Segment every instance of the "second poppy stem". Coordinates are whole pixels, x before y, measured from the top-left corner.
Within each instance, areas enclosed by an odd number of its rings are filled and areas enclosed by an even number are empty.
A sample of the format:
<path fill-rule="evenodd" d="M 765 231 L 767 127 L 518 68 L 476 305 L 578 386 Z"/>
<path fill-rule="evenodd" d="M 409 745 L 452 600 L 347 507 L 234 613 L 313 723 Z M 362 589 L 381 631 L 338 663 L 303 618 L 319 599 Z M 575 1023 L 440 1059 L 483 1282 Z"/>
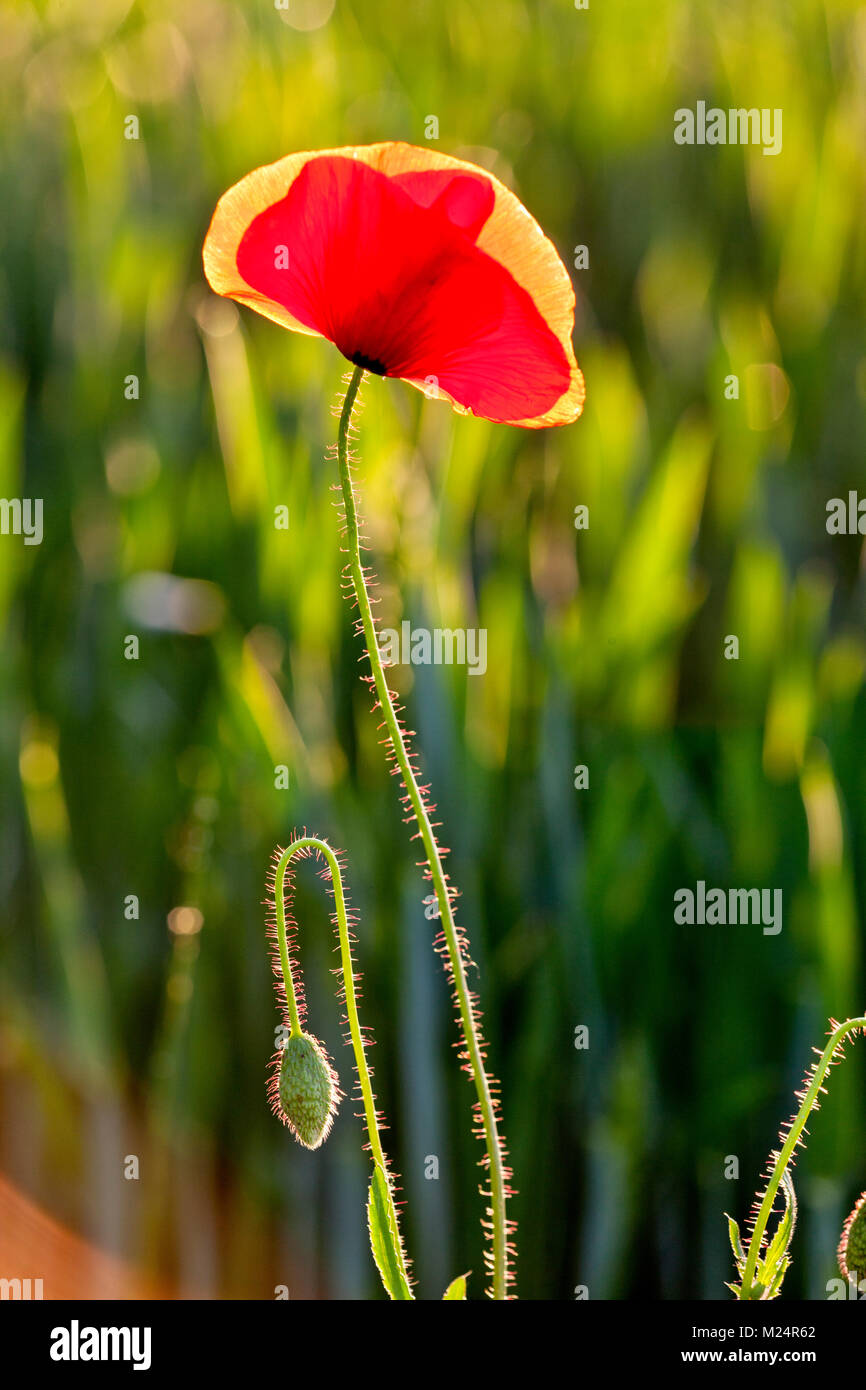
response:
<path fill-rule="evenodd" d="M 801 1141 L 810 1114 L 817 1104 L 829 1070 L 834 1061 L 841 1059 L 841 1046 L 849 1036 L 859 1031 L 866 1032 L 866 1017 L 856 1017 L 835 1025 L 827 1043 L 807 1078 L 807 1083 L 800 1094 L 801 1104 L 789 1127 L 783 1144 L 775 1158 L 760 1205 L 756 1213 L 743 1273 L 741 1298 L 749 1298 L 764 1240 L 764 1236 L 782 1179 Z"/>
<path fill-rule="evenodd" d="M 339 474 L 345 513 L 348 566 L 358 607 L 376 694 L 392 749 L 421 838 L 438 905 L 447 961 L 453 982 L 455 1002 L 465 1042 L 467 1067 L 473 1078 L 487 1156 L 490 1206 L 488 1210 L 492 1252 L 488 1257 L 494 1299 L 507 1299 L 509 1283 L 509 1224 L 506 1217 L 507 1181 L 504 1142 L 498 1130 L 493 1087 L 484 1066 L 484 1046 L 466 977 L 466 958 L 454 917 L 454 913 L 440 851 L 431 822 L 425 797 L 421 790 L 386 678 L 362 559 L 358 515 L 350 467 L 348 438 L 353 409 L 365 369 L 355 366 L 341 411 L 338 439 Z"/>
<path fill-rule="evenodd" d="M 374 1165 L 380 1169 L 384 1185 L 384 1199 L 390 1228 L 393 1233 L 393 1247 L 397 1273 L 394 1285 L 402 1299 L 412 1299 L 408 1269 L 399 1229 L 399 1216 L 394 1195 L 394 1185 L 382 1144 L 370 1070 L 366 1059 L 365 1044 L 359 1017 L 357 978 L 352 953 L 346 898 L 339 858 L 331 846 L 319 837 L 305 835 L 294 840 L 282 851 L 274 870 L 274 922 L 279 960 L 293 1037 L 302 1035 L 295 976 L 291 964 L 287 935 L 287 888 L 294 859 L 314 853 L 326 862 L 334 904 L 334 917 L 340 952 L 343 990 L 346 1009 L 346 1022 L 355 1059 L 359 1090 Z"/>

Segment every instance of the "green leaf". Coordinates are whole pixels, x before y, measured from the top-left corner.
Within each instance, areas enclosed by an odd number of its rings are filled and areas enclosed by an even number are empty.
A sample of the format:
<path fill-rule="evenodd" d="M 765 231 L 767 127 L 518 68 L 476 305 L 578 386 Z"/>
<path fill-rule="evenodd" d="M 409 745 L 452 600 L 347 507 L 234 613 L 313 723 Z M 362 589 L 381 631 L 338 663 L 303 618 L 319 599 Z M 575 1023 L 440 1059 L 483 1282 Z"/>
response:
<path fill-rule="evenodd" d="M 443 1295 L 443 1301 L 448 1300 L 466 1300 L 466 1285 L 467 1275 L 464 1274 L 456 1277 L 449 1285 Z"/>
<path fill-rule="evenodd" d="M 781 1286 L 785 1275 L 791 1263 L 789 1258 L 786 1254 L 780 1261 L 768 1290 L 767 1295 L 768 1300 L 778 1297 L 781 1290 Z"/>
<path fill-rule="evenodd" d="M 785 1201 L 785 1210 L 781 1217 L 775 1234 L 768 1247 L 762 1263 L 775 1271 L 788 1248 L 795 1229 L 797 1216 L 797 1201 L 792 1179 L 786 1169 L 782 1174 L 781 1186 Z"/>
<path fill-rule="evenodd" d="M 729 1238 L 731 1246 L 738 1269 L 742 1274 L 742 1269 L 744 1262 L 744 1256 L 738 1224 L 734 1218 L 727 1214 Z"/>
<path fill-rule="evenodd" d="M 790 1258 L 787 1252 L 795 1229 L 797 1216 L 797 1201 L 792 1179 L 789 1173 L 786 1169 L 781 1176 L 781 1188 L 785 1201 L 785 1210 L 779 1220 L 777 1228 L 756 1271 L 756 1278 L 763 1291 L 762 1296 L 770 1300 L 778 1296 L 785 1275 L 790 1264 Z"/>
<path fill-rule="evenodd" d="M 386 1175 L 378 1163 L 374 1167 L 369 1190 L 367 1209 L 369 1235 L 372 1253 L 387 1293 L 392 1300 L 411 1300 L 412 1296 L 405 1273 L 402 1250 L 400 1246 L 393 1209 L 391 1192 Z"/>

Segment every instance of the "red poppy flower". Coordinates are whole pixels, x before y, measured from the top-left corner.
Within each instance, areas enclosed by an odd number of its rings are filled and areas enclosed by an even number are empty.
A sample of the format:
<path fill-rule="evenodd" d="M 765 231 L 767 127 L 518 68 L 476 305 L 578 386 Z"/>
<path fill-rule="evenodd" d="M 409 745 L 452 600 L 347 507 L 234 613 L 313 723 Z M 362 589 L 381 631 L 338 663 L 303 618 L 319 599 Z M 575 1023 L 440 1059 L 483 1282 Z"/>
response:
<path fill-rule="evenodd" d="M 583 378 L 572 351 L 575 292 L 554 247 L 512 192 L 486 171 L 470 163 L 402 143 L 385 144 L 294 154 L 250 173 L 221 198 L 204 243 L 204 269 L 211 287 L 290 329 L 327 338 L 352 362 L 382 375 L 405 379 L 430 396 L 446 396 L 457 410 L 499 422 L 534 427 L 571 423 L 580 415 L 584 397 Z"/>

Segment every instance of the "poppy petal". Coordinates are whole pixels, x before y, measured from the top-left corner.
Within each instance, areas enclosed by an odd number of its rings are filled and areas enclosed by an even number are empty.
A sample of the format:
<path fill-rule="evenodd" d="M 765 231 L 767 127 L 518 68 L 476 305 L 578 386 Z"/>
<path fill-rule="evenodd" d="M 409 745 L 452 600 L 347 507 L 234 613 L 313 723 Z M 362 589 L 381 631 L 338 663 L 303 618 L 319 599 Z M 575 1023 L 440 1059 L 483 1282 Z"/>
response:
<path fill-rule="evenodd" d="M 495 205 L 495 190 L 487 177 L 471 176 L 447 170 L 411 171 L 394 177 L 392 181 L 407 192 L 414 201 L 425 207 L 434 205 L 445 213 L 448 218 L 474 240 L 491 214 Z"/>

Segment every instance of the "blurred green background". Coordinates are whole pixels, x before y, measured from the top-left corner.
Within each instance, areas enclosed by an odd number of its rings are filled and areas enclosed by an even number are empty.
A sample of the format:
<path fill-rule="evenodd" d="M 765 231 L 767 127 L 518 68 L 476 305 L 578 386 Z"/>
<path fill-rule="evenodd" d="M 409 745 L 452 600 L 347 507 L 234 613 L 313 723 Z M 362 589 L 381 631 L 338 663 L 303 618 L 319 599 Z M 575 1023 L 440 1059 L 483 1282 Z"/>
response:
<path fill-rule="evenodd" d="M 518 1191 L 519 1295 L 530 1298 L 720 1298 L 731 1274 L 723 1211 L 745 1216 L 762 1164 L 829 1013 L 842 1018 L 866 1005 L 862 944 L 866 871 L 866 704 L 862 537 L 826 534 L 826 501 L 864 484 L 866 11 L 854 3 L 601 3 L 579 12 L 569 0 L 290 0 L 288 11 L 254 0 L 20 0 L 0 12 L 2 259 L 0 266 L 0 496 L 44 498 L 43 545 L 0 536 L 0 1170 L 63 1223 L 175 1292 L 227 1297 L 381 1297 L 363 1226 L 367 1163 L 348 1104 L 324 1150 L 305 1153 L 267 1111 L 264 1084 L 276 1024 L 260 907 L 270 851 L 303 825 L 347 851 L 379 1095 L 407 1201 L 406 1234 L 425 1298 L 467 1268 L 474 1296 L 483 1288 L 475 1142 L 467 1135 L 471 1094 L 451 1051 L 456 1034 L 418 873 L 369 711 L 341 575 L 329 446 L 344 364 L 328 343 L 290 334 L 209 294 L 200 248 L 217 196 L 250 169 L 294 150 L 400 138 L 424 145 L 427 116 L 439 118 L 438 150 L 484 163 L 515 189 L 571 265 L 582 244 L 575 345 L 589 386 L 585 415 L 573 428 L 537 434 L 460 418 L 401 384 L 374 379 L 364 388 L 359 477 L 385 623 L 488 629 L 487 675 L 450 667 L 394 669 L 434 787 L 474 955 Z M 843 1217 L 866 1180 L 864 1069 L 856 1050 L 834 1081 L 796 1174 L 802 1213 L 785 1294 L 823 1297 Z M 335 963 L 320 884 L 303 870 L 299 907 L 311 1022 L 351 1080 L 329 970 Z M 709 885 L 782 888 L 784 928 L 674 926 L 672 893 L 703 878 Z M 676 146 L 673 111 L 697 103 L 783 109 L 784 149 Z M 740 660 L 723 659 L 725 635 L 739 636 Z M 739 1157 L 740 1181 L 724 1179 L 726 1155 Z M 589 530 L 574 530 L 577 505 L 589 506 Z"/>

